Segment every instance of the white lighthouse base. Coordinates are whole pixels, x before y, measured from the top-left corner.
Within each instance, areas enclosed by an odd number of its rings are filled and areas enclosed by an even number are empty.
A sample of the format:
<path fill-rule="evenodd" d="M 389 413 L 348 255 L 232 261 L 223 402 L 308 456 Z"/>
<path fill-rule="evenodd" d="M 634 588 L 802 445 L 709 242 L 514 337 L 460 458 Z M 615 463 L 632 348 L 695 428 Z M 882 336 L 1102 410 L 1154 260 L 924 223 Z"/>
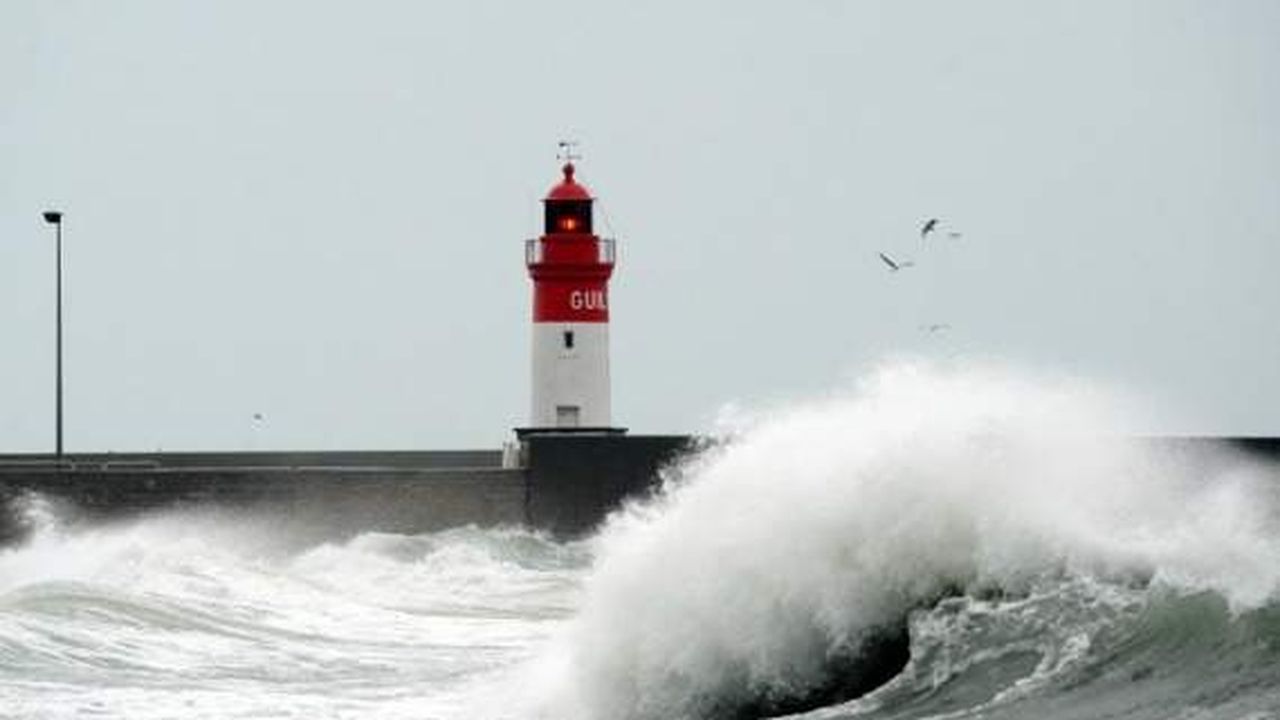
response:
<path fill-rule="evenodd" d="M 608 323 L 545 322 L 533 324 L 532 353 L 532 400 L 530 423 L 532 428 L 550 428 L 570 430 L 578 428 L 608 428 L 611 422 L 608 338 Z"/>

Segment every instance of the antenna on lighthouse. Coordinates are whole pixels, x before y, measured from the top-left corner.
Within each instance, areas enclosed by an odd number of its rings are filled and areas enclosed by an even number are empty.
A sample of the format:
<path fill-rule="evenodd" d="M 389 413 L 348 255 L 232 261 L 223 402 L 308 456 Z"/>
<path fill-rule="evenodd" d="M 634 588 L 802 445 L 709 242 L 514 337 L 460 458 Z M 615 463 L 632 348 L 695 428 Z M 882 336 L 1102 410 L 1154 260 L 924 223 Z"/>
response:
<path fill-rule="evenodd" d="M 581 159 L 581 154 L 575 151 L 580 143 L 575 140 L 562 140 L 558 142 L 557 159 L 566 162 L 572 162 Z"/>

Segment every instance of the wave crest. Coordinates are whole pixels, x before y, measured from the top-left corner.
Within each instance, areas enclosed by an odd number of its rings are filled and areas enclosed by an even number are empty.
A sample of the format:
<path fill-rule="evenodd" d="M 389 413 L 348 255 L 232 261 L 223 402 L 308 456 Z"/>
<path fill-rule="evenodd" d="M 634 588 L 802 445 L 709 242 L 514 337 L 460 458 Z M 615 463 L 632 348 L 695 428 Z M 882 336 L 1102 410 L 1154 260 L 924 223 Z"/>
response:
<path fill-rule="evenodd" d="M 598 539 L 598 558 L 578 620 L 545 660 L 550 691 L 535 701 L 547 716 L 582 718 L 700 717 L 730 707 L 751 708 L 762 698 L 800 696 L 815 690 L 830 662 L 955 588 L 1023 588 L 1045 573 L 1147 579 L 1181 588 L 1213 590 L 1236 608 L 1255 607 L 1275 596 L 1280 583 L 1280 504 L 1267 472 L 1219 449 L 1173 450 L 1125 436 L 1135 420 L 1127 402 L 1091 384 L 994 368 L 894 365 L 877 371 L 849 393 L 761 415 L 676 472 L 660 496 L 617 515 Z"/>

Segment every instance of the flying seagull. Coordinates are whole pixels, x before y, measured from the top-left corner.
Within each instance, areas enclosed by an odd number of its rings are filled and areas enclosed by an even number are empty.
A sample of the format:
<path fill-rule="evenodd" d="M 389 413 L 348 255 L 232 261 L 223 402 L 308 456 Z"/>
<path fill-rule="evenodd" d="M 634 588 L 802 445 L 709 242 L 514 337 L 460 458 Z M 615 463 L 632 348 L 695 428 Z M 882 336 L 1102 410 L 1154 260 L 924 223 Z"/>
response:
<path fill-rule="evenodd" d="M 933 323 L 926 325 L 921 325 L 920 329 L 925 332 L 931 334 L 941 331 L 949 330 L 951 326 L 946 323 Z"/>
<path fill-rule="evenodd" d="M 948 232 L 948 238 L 955 240 L 962 238 L 962 233 L 955 231 Z"/>
<path fill-rule="evenodd" d="M 878 252 L 880 259 L 889 267 L 890 271 L 895 272 L 905 268 L 911 267 L 915 264 L 911 261 L 897 262 L 882 252 Z"/>
<path fill-rule="evenodd" d="M 925 222 L 920 231 L 921 237 L 923 239 L 931 232 L 935 230 L 939 222 L 939 218 L 931 218 Z"/>

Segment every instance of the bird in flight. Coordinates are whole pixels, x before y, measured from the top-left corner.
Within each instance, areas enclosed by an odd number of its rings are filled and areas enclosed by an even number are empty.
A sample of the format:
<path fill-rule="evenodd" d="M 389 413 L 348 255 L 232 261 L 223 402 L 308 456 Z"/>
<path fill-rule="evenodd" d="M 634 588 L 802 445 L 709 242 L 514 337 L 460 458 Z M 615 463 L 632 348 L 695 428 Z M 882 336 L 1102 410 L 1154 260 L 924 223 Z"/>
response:
<path fill-rule="evenodd" d="M 955 231 L 948 232 L 948 237 L 953 240 L 957 240 L 962 237 L 962 233 Z"/>
<path fill-rule="evenodd" d="M 941 331 L 949 330 L 951 326 L 946 323 L 933 323 L 926 325 L 921 325 L 920 329 L 925 332 L 931 334 Z"/>
<path fill-rule="evenodd" d="M 896 272 L 902 269 L 911 267 L 915 264 L 911 261 L 907 261 L 897 262 L 884 253 L 879 251 L 879 257 L 889 268 L 891 272 Z"/>
<path fill-rule="evenodd" d="M 921 229 L 920 234 L 922 239 L 926 239 L 927 235 L 935 230 L 939 222 L 940 222 L 938 218 L 929 218 L 924 224 Z"/>

